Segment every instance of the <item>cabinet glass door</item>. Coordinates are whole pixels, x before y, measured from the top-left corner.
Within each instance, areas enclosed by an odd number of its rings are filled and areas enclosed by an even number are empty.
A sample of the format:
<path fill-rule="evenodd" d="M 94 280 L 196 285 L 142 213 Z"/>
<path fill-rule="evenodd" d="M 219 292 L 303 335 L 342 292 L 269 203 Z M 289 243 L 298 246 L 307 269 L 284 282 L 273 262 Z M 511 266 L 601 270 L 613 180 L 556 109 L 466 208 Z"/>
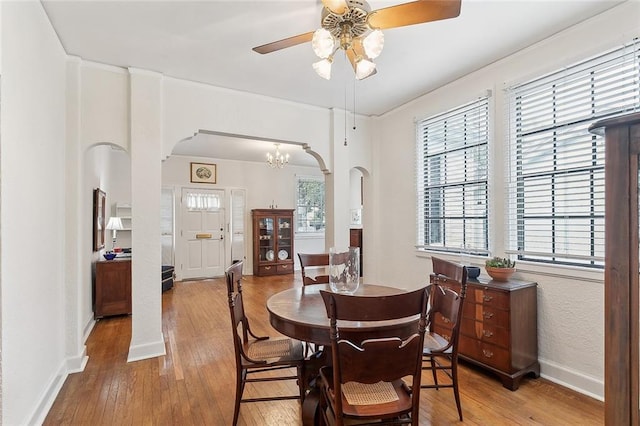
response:
<path fill-rule="evenodd" d="M 287 217 L 278 217 L 278 259 L 283 260 L 292 259 L 291 246 L 292 248 L 292 227 L 291 218 Z"/>
<path fill-rule="evenodd" d="M 276 256 L 274 249 L 275 242 L 274 231 L 274 219 L 270 217 L 259 218 L 259 262 L 270 262 L 275 260 Z"/>

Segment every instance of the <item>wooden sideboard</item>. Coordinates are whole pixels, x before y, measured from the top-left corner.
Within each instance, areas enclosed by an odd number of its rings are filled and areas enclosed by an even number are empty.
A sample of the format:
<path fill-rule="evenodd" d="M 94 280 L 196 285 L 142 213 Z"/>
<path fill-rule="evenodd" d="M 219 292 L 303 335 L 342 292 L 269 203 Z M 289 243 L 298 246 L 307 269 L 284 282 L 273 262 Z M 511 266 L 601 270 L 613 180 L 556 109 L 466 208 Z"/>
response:
<path fill-rule="evenodd" d="M 95 263 L 94 294 L 94 318 L 98 319 L 107 316 L 127 314 L 131 314 L 132 310 L 131 293 L 131 259 L 116 259 L 109 261 L 99 261 Z"/>
<path fill-rule="evenodd" d="M 503 385 L 510 390 L 517 390 L 523 376 L 530 373 L 539 378 L 540 368 L 537 356 L 538 352 L 537 335 L 537 283 L 513 280 L 506 282 L 499 282 L 481 277 L 477 279 L 469 279 L 463 309 L 462 325 L 459 340 L 459 357 L 495 373 L 501 380 Z M 447 324 L 437 321 L 435 325 L 435 331 L 441 334 L 447 334 Z M 459 292 L 460 288 L 450 287 Z"/>

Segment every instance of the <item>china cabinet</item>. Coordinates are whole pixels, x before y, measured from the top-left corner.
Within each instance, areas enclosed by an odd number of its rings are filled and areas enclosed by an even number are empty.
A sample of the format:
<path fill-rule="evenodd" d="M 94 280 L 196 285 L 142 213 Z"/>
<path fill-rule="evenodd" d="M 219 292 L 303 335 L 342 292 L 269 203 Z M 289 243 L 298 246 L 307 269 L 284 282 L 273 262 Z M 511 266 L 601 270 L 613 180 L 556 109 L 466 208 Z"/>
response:
<path fill-rule="evenodd" d="M 293 273 L 294 265 L 294 226 L 292 209 L 253 209 L 252 213 L 253 231 L 253 275 L 260 276 Z"/>

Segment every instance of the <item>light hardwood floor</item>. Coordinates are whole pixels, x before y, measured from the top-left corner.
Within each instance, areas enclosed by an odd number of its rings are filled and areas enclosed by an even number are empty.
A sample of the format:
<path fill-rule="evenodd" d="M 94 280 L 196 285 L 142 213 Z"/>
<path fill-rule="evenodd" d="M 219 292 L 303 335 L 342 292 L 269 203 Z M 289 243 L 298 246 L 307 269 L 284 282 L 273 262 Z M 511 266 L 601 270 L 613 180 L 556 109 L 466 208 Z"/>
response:
<path fill-rule="evenodd" d="M 173 289 L 163 294 L 163 330 L 166 346 L 167 356 L 130 363 L 126 362 L 131 333 L 131 317 L 115 317 L 98 321 L 87 342 L 89 361 L 83 373 L 70 374 L 43 424 L 52 425 L 230 425 L 232 421 L 235 383 L 235 368 L 225 283 L 223 279 L 176 283 Z M 462 363 L 460 370 L 460 389 L 464 421 L 468 425 L 600 425 L 604 423 L 604 404 L 600 402 L 543 379 L 524 379 L 519 389 L 514 392 L 505 389 L 495 377 Z M 245 308 L 252 321 L 252 328 L 260 334 L 277 334 L 269 325 L 265 304 L 269 296 L 284 289 L 301 285 L 299 274 L 294 275 L 261 278 L 246 276 L 244 286 Z M 241 404 L 239 425 L 282 426 L 300 424 L 300 409 L 296 400 Z M 424 389 L 421 394 L 420 425 L 447 425 L 459 423 L 451 389 L 434 390 Z M 296 385 L 292 384 L 267 384 L 269 391 L 296 393 Z M 245 392 L 257 394 L 262 388 L 249 384 Z"/>

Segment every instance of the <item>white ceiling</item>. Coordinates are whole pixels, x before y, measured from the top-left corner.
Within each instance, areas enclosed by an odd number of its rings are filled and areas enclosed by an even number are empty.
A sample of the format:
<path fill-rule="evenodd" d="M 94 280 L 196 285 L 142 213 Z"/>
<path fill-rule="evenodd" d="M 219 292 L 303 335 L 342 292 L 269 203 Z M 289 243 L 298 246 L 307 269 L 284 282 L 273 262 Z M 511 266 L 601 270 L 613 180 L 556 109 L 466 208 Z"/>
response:
<path fill-rule="evenodd" d="M 327 81 L 317 76 L 310 65 L 317 60 L 308 43 L 264 55 L 252 51 L 252 47 L 314 30 L 320 26 L 321 0 L 283 0 L 181 1 L 43 1 L 44 7 L 68 54 L 79 56 L 85 60 L 125 67 L 134 67 L 156 71 L 165 75 L 327 108 L 353 109 L 353 71 L 340 56 L 335 59 L 332 79 Z M 622 1 L 606 0 L 501 0 L 462 0 L 461 15 L 453 19 L 386 30 L 384 51 L 376 60 L 378 74 L 356 83 L 356 112 L 365 115 L 380 115 L 456 79 L 614 6 Z M 199 144 L 179 145 L 174 153 L 197 155 L 203 148 L 224 143 L 224 149 L 214 152 L 218 158 L 242 158 L 246 151 L 259 150 L 261 162 L 265 151 L 264 142 L 219 140 L 217 135 L 199 135 Z M 368 0 L 372 10 L 399 4 L 404 1 Z M 315 161 L 298 147 L 289 146 L 302 153 L 301 157 L 315 165 Z M 241 147 L 241 153 L 230 152 Z"/>

